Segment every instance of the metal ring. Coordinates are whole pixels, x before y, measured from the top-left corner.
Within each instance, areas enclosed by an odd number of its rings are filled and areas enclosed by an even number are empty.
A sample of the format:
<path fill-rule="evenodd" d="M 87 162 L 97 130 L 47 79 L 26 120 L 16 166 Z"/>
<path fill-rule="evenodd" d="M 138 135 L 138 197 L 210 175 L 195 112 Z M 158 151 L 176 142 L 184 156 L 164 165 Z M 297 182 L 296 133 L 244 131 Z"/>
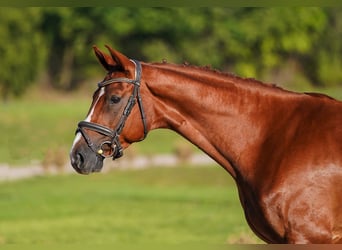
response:
<path fill-rule="evenodd" d="M 100 144 L 99 149 L 96 153 L 100 155 L 105 158 L 113 157 L 114 154 L 115 156 L 117 149 L 117 145 L 114 144 L 110 141 L 105 141 Z M 110 154 L 105 154 L 106 151 L 108 151 L 108 148 L 112 150 Z M 107 149 L 104 149 L 103 147 L 104 145 L 108 145 L 108 147 Z"/>

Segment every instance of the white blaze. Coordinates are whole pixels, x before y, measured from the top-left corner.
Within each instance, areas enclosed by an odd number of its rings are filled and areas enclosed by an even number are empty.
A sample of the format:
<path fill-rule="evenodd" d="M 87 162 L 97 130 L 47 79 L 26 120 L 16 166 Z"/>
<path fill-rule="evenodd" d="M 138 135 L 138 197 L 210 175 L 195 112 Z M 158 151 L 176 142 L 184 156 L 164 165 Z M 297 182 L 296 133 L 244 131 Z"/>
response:
<path fill-rule="evenodd" d="M 100 90 L 100 92 L 97 99 L 85 120 L 85 121 L 90 122 L 91 122 L 91 121 L 94 111 L 96 105 L 100 99 L 104 94 L 105 93 L 104 88 L 103 86 Z M 75 145 L 78 143 L 82 136 L 80 132 L 78 132 L 75 137 L 71 150 L 72 151 Z"/>

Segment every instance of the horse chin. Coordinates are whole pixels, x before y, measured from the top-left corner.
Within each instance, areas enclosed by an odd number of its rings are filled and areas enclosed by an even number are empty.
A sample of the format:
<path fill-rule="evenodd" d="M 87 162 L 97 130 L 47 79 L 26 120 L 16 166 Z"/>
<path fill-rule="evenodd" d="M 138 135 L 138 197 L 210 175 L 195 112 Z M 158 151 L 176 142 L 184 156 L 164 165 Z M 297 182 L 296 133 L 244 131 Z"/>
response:
<path fill-rule="evenodd" d="M 92 173 L 99 172 L 102 170 L 103 164 L 103 160 L 102 160 L 99 159 L 92 163 L 90 162 L 86 164 L 81 168 L 75 167 L 74 165 L 74 169 L 80 174 L 88 175 Z"/>
<path fill-rule="evenodd" d="M 101 172 L 101 171 L 103 167 L 103 159 L 100 159 L 100 157 L 96 157 L 98 158 L 95 163 L 94 163 L 90 165 L 84 169 L 84 173 L 81 174 L 85 174 L 87 175 L 91 173 Z"/>

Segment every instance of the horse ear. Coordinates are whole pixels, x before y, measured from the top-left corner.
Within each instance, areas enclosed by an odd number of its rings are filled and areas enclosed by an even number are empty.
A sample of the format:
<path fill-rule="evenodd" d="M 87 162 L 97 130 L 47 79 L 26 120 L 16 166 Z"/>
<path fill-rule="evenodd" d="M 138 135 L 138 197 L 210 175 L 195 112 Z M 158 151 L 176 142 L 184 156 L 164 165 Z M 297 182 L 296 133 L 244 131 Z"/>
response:
<path fill-rule="evenodd" d="M 106 47 L 109 51 L 111 55 L 113 60 L 115 61 L 117 65 L 115 66 L 122 68 L 123 70 L 131 72 L 134 76 L 134 64 L 129 58 L 117 51 L 111 48 L 110 46 L 106 45 Z"/>
<path fill-rule="evenodd" d="M 93 49 L 95 53 L 95 54 L 99 61 L 107 71 L 111 71 L 111 69 L 113 69 L 115 64 L 117 64 L 113 61 L 112 57 L 106 54 L 101 51 L 100 51 L 94 44 Z"/>

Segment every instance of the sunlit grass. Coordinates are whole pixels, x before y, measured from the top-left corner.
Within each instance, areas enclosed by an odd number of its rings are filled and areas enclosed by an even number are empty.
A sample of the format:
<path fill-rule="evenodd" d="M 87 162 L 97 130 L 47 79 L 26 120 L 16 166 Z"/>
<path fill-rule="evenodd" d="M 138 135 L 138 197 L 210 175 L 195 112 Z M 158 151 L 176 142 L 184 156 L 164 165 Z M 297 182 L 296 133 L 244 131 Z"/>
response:
<path fill-rule="evenodd" d="M 47 149 L 56 147 L 67 146 L 67 142 L 72 142 L 72 138 L 74 134 L 76 123 L 84 114 L 84 103 L 71 101 L 54 103 L 22 101 L 14 101 L 0 106 L 1 119 L 0 126 L 1 135 L 0 140 L 1 145 L 0 150 L 0 162 L 5 162 L 13 164 L 26 164 L 33 160 L 42 159 Z"/>
<path fill-rule="evenodd" d="M 82 244 L 119 243 L 187 243 L 192 242 L 199 243 L 226 244 L 231 238 L 238 238 L 242 235 L 250 235 L 254 242 L 258 242 L 251 232 L 245 221 L 234 183 L 229 175 L 219 167 L 210 166 L 197 168 L 191 167 L 167 168 L 157 168 L 134 171 L 115 170 L 109 174 L 98 174 L 87 176 L 72 175 L 53 177 L 43 177 L 17 182 L 0 184 L 0 244 L 33 243 L 69 243 L 82 242 Z"/>

